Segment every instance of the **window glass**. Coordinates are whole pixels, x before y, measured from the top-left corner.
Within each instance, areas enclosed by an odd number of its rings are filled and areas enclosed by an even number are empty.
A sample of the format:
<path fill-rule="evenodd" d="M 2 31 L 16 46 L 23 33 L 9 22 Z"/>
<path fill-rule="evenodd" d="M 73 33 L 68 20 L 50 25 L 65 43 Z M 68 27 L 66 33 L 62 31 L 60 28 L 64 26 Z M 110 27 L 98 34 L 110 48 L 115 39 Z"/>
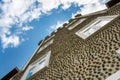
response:
<path fill-rule="evenodd" d="M 102 27 L 103 26 L 109 22 L 108 20 L 102 20 L 98 21 L 89 28 L 84 31 L 83 33 L 87 36 L 91 35 L 92 34 Z"/>
<path fill-rule="evenodd" d="M 26 80 L 30 77 L 32 76 L 32 72 L 29 72 L 26 77 Z"/>
<path fill-rule="evenodd" d="M 33 72 L 35 68 L 35 66 L 31 68 L 28 73 L 26 77 L 26 79 L 27 79 L 33 75 Z"/>
<path fill-rule="evenodd" d="M 37 60 L 31 64 L 29 66 L 25 72 L 22 78 L 20 79 L 22 80 L 26 80 L 34 74 L 42 69 L 47 66 L 48 66 L 50 57 L 51 51 L 48 51 L 47 54 Z"/>

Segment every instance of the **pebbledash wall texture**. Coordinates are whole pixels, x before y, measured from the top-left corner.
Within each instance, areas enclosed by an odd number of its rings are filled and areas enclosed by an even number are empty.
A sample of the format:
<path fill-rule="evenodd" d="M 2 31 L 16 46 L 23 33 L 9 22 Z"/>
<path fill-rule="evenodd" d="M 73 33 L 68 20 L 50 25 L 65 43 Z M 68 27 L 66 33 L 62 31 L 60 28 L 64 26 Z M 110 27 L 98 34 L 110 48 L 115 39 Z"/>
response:
<path fill-rule="evenodd" d="M 104 10 L 86 15 L 83 16 L 79 14 L 74 17 L 76 18 L 69 20 L 69 24 L 64 24 L 63 27 L 58 29 L 57 32 L 54 32 L 49 36 L 39 43 L 39 47 L 35 53 L 23 70 L 22 70 L 16 75 L 11 79 L 14 80 L 62 80 L 120 80 L 120 59 L 119 54 L 120 50 L 120 3 L 117 3 L 117 4 L 105 10 Z M 106 24 L 99 29 L 98 29 L 93 33 L 92 34 L 89 32 L 91 35 L 86 38 L 83 38 L 86 36 L 80 37 L 77 33 L 78 31 L 83 29 L 84 31 L 84 27 L 88 27 L 94 23 L 94 20 L 99 20 L 98 22 L 94 24 L 95 25 L 100 25 L 103 23 L 98 23 L 103 20 Z M 43 56 L 47 55 L 48 51 L 50 51 L 50 55 L 48 59 L 48 65 L 44 66 L 46 64 L 45 60 L 41 61 Z M 37 62 L 41 62 L 39 64 L 39 69 L 35 68 L 36 66 L 33 68 L 33 74 L 32 71 L 29 66 L 38 65 L 37 64 Z M 110 16 L 112 16 L 113 19 L 109 22 Z M 43 68 L 40 68 L 41 64 L 43 64 Z M 84 33 L 86 33 L 81 31 L 80 34 Z M 30 70 L 31 70 L 31 74 L 29 74 Z M 100 16 L 101 17 L 103 18 L 101 20 Z M 103 19 L 109 18 L 106 20 Z M 73 27 L 72 29 L 69 27 Z M 81 20 L 83 21 L 78 21 Z"/>

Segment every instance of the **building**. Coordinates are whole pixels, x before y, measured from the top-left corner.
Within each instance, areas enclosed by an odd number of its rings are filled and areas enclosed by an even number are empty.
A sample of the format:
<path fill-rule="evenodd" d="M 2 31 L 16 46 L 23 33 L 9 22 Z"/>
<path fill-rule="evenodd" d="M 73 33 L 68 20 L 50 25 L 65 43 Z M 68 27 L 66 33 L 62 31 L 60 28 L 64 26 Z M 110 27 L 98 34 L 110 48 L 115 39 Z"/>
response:
<path fill-rule="evenodd" d="M 106 6 L 109 8 L 113 6 L 119 2 L 120 2 L 120 0 L 110 0 L 110 1 L 106 3 Z"/>
<path fill-rule="evenodd" d="M 19 69 L 16 67 L 12 70 L 1 79 L 2 80 L 11 80 L 13 76 L 19 72 Z"/>
<path fill-rule="evenodd" d="M 13 80 L 64 80 L 120 80 L 120 2 L 119 2 L 105 10 L 100 11 L 86 15 L 79 15 L 81 14 L 76 15 L 74 19 L 69 20 L 69 23 L 64 24 L 63 27 L 58 29 L 57 32 L 53 32 L 50 36 L 48 36 L 43 40 L 39 42 L 39 46 L 23 68 L 20 72 L 13 77 Z"/>

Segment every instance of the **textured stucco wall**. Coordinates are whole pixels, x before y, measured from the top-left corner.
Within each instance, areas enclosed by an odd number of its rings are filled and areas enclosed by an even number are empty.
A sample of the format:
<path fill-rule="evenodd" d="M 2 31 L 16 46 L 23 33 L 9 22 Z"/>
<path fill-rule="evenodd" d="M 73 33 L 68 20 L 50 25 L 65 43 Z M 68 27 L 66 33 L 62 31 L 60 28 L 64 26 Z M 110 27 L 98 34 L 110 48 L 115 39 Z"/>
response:
<path fill-rule="evenodd" d="M 49 67 L 45 68 L 34 75 L 28 80 L 104 80 L 112 74 L 119 70 L 120 70 L 120 58 L 117 57 L 115 50 L 118 50 L 116 49 L 120 48 L 120 16 L 108 24 L 85 40 L 84 40 L 76 35 L 75 34 L 76 30 L 77 31 L 92 20 L 98 17 L 99 16 L 107 15 L 120 14 L 120 4 L 115 6 L 114 6 L 107 11 L 107 13 L 96 15 L 92 15 L 88 17 L 85 17 L 88 19 L 82 23 L 72 30 L 70 32 L 67 28 L 63 28 L 58 31 L 55 35 L 53 44 L 41 52 L 35 55 L 31 61 L 30 63 L 34 62 L 37 59 L 43 55 L 48 51 L 50 50 L 52 51 L 50 61 Z M 17 75 L 16 77 L 12 80 L 19 80 Z"/>

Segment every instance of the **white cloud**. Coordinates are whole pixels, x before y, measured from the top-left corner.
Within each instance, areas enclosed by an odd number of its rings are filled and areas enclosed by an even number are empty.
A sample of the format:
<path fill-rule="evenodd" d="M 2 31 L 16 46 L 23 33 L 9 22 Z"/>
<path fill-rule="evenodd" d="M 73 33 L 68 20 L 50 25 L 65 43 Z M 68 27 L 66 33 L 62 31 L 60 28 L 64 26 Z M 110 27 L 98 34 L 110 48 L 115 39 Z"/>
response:
<path fill-rule="evenodd" d="M 47 12 L 52 10 L 53 9 L 59 8 L 57 7 L 61 5 L 63 6 L 61 8 L 65 10 L 69 8 L 72 4 L 74 4 L 78 6 L 90 4 L 96 3 L 100 3 L 100 1 L 102 5 L 104 3 L 109 0 L 86 0 L 88 1 L 84 0 L 38 0 L 39 4 L 40 2 L 41 11 L 43 12 Z"/>
<path fill-rule="evenodd" d="M 56 9 L 61 5 L 61 8 L 65 10 L 69 8 L 72 4 L 76 4 L 74 5 L 79 6 L 83 5 L 85 7 L 82 7 L 80 13 L 85 14 L 92 11 L 92 12 L 97 10 L 97 11 L 105 8 L 106 7 L 102 4 L 106 1 L 104 0 L 73 0 L 1 0 L 5 3 L 1 4 L 0 2 L 0 9 L 2 12 L 0 14 L 0 35 L 1 43 L 3 44 L 3 48 L 14 47 L 18 46 L 21 42 L 21 38 L 18 36 L 22 35 L 23 32 L 33 29 L 33 27 L 27 26 L 27 23 L 30 22 L 35 19 L 39 19 L 42 14 L 42 13 L 47 14 L 48 14 L 51 10 Z M 65 22 L 60 22 L 58 21 L 56 25 L 51 26 L 51 30 L 54 30 L 61 26 Z M 15 32 L 12 32 L 11 29 L 15 27 L 15 26 L 12 25 L 16 25 L 16 28 Z M 21 31 L 19 32 L 17 31 L 21 29 Z M 92 9 L 95 8 L 97 9 Z M 17 34 L 20 33 L 19 35 Z M 24 23 L 24 27 L 23 25 Z M 7 36 L 8 35 L 10 36 Z M 15 40 L 12 40 L 13 39 Z M 12 46 L 9 46 L 10 45 Z"/>
<path fill-rule="evenodd" d="M 86 5 L 86 4 L 100 3 L 100 0 L 87 0 L 87 1 L 86 0 L 60 0 L 61 3 L 63 5 L 62 7 L 63 9 L 68 9 L 71 5 L 74 4 L 78 6 L 81 6 L 81 5 Z M 103 2 L 103 0 L 101 0 Z M 105 1 L 105 0 L 104 1 Z"/>
<path fill-rule="evenodd" d="M 107 1 L 110 1 L 108 0 L 92 0 L 84 1 L 86 0 L 82 1 L 84 0 L 80 1 L 80 4 L 78 1 L 78 5 L 82 5 L 84 6 L 80 8 L 80 11 L 78 11 L 74 14 L 72 14 L 72 18 L 75 18 L 73 17 L 77 14 L 82 14 L 83 15 L 91 13 L 102 10 L 107 8 L 105 4 Z M 82 4 L 83 3 L 85 4 Z"/>
<path fill-rule="evenodd" d="M 2 44 L 4 49 L 10 47 L 16 47 L 20 44 L 20 40 L 18 36 L 14 35 L 7 37 L 6 35 L 2 35 L 1 37 L 2 41 Z"/>
<path fill-rule="evenodd" d="M 62 21 L 64 22 L 60 21 L 57 21 L 57 23 L 53 25 L 52 24 L 48 30 L 49 33 L 53 32 L 51 31 L 56 31 L 59 27 L 63 27 L 63 24 L 69 22 L 67 21 Z"/>
<path fill-rule="evenodd" d="M 53 9 L 59 8 L 58 7 L 61 3 L 60 4 L 60 0 L 39 0 L 37 1 L 41 4 L 40 5 L 42 12 L 46 13 L 47 12 L 52 10 Z"/>
<path fill-rule="evenodd" d="M 22 29 L 23 31 L 27 31 L 33 29 L 33 27 L 29 26 L 24 26 L 26 27 L 22 27 Z"/>
<path fill-rule="evenodd" d="M 41 15 L 40 8 L 37 8 L 35 4 L 35 1 L 37 0 L 29 0 L 31 1 L 27 0 L 3 0 L 4 4 L 0 4 L 0 8 L 2 11 L 0 14 L 0 37 L 3 49 L 4 48 L 13 47 L 17 47 L 21 42 L 23 39 L 20 38 L 20 34 L 21 34 L 26 31 L 33 29 L 33 27 L 29 26 L 25 25 L 26 22 L 27 23 L 33 20 L 34 19 L 40 18 L 38 17 Z M 16 27 L 13 33 L 11 30 L 13 28 Z M 25 26 L 26 27 L 23 27 L 23 23 Z M 18 34 L 19 32 L 19 36 Z"/>
<path fill-rule="evenodd" d="M 72 20 L 73 19 L 73 17 L 74 19 L 77 14 L 81 14 L 80 11 L 77 11 L 77 12 L 71 15 Z"/>
<path fill-rule="evenodd" d="M 85 6 L 83 7 L 82 7 L 80 12 L 82 15 L 94 12 L 99 11 L 107 8 L 106 7 L 106 6 L 102 4 L 98 3 L 94 3 L 90 4 L 83 5 Z"/>
<path fill-rule="evenodd" d="M 7 2 L 11 2 L 11 0 L 4 0 L 2 1 L 6 3 Z"/>

